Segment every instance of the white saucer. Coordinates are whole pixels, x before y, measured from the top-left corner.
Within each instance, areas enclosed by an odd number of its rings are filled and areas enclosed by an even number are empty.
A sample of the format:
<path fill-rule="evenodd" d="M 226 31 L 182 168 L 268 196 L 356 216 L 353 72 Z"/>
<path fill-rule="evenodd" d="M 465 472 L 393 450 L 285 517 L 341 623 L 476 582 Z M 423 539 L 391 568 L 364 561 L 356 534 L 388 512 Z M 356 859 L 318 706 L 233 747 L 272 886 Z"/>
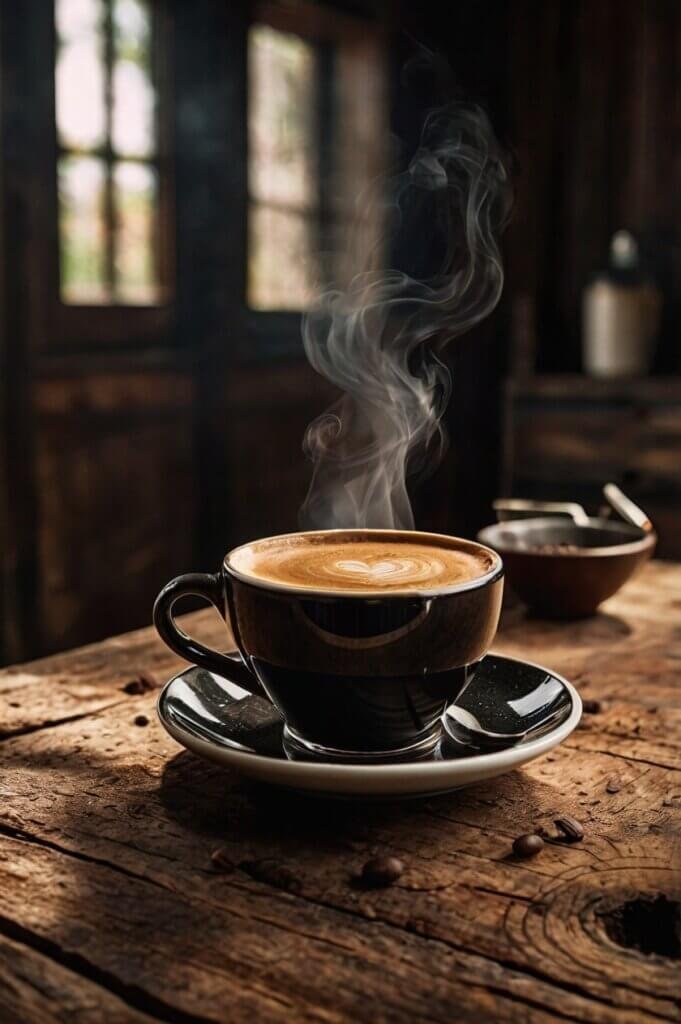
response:
<path fill-rule="evenodd" d="M 546 723 L 535 736 L 518 742 L 511 738 L 507 747 L 484 753 L 472 752 L 443 733 L 443 743 L 426 759 L 384 764 L 355 764 L 289 760 L 282 746 L 282 718 L 269 700 L 251 695 L 233 683 L 200 668 L 190 667 L 168 681 L 158 699 L 158 714 L 165 729 L 180 744 L 200 757 L 237 770 L 251 780 L 302 791 L 346 797 L 385 798 L 425 796 L 446 792 L 512 771 L 559 745 L 577 727 L 583 709 L 579 695 L 569 682 L 547 669 L 535 664 L 489 654 L 478 668 L 474 680 L 454 706 L 476 716 L 485 728 L 510 736 L 543 712 Z"/>
<path fill-rule="evenodd" d="M 446 792 L 511 771 L 556 746 L 572 732 L 581 717 L 581 701 L 574 687 L 561 677 L 539 665 L 489 654 L 477 670 L 473 681 L 448 714 L 457 718 L 462 709 L 498 736 L 509 734 L 508 746 L 487 753 L 475 752 L 453 740 L 449 726 L 438 749 L 426 759 L 386 764 L 344 764 L 287 759 L 282 742 L 282 719 L 269 700 L 253 696 L 232 682 L 193 666 L 170 680 L 159 697 L 158 712 L 162 724 L 179 743 L 203 758 L 234 768 L 255 781 L 313 793 L 363 798 L 416 797 Z M 517 742 L 514 735 L 526 725 L 530 726 L 543 716 L 546 722 L 537 736 Z"/>

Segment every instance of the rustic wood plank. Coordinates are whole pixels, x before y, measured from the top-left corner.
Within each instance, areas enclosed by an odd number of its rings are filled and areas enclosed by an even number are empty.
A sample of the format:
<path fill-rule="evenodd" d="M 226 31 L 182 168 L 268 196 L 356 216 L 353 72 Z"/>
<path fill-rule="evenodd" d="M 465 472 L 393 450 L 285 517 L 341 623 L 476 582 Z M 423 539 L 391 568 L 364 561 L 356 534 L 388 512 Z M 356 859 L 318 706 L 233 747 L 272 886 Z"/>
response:
<path fill-rule="evenodd" d="M 569 625 L 526 621 L 516 609 L 508 612 L 496 646 L 500 650 L 551 664 L 603 705 L 563 747 L 506 778 L 422 803 L 369 805 L 330 803 L 269 793 L 180 751 L 155 722 L 153 685 L 178 665 L 148 630 L 0 674 L 0 686 L 20 699 L 25 733 L 5 738 L 0 793 L 0 884 L 7 895 L 0 933 L 54 962 L 54 970 L 73 970 L 137 1012 L 168 1020 L 326 1020 L 595 1021 L 614 1024 L 679 1019 L 674 961 L 620 947 L 606 931 L 604 913 L 625 899 L 681 895 L 681 874 L 673 856 L 681 791 L 678 768 L 679 567 L 652 563 L 593 619 Z M 534 862 L 518 862 L 509 855 L 513 837 L 567 813 L 583 822 L 587 837 L 577 845 L 549 844 Z M 381 891 L 361 891 L 352 880 L 366 858 L 380 850 L 403 858 L 407 870 L 395 886 Z M 229 641 L 217 618 L 199 612 L 188 627 L 222 647 Z M 234 869 L 216 874 L 210 855 L 219 845 Z M 55 710 L 79 715 L 54 725 Z M 134 724 L 140 712 L 149 716 L 147 727 Z M 11 1004 L 0 986 L 0 1009 Z M 126 691 L 127 682 L 151 681 Z"/>
<path fill-rule="evenodd" d="M 110 1024 L 150 1024 L 159 1018 L 138 1011 L 127 1002 L 76 972 L 65 967 L 27 945 L 0 935 L 0 1006 L 3 1012 L 3 1024 Z"/>
<path fill-rule="evenodd" d="M 148 690 L 158 689 L 173 672 L 179 670 L 182 662 L 162 644 L 151 629 L 146 628 L 69 652 L 3 670 L 0 674 L 0 738 L 31 731 L 76 718 L 81 718 L 117 703 L 129 702 L 130 698 Z M 232 647 L 231 635 L 215 611 L 210 610 L 187 617 L 187 629 L 197 628 L 204 640 L 218 647 Z"/>
<path fill-rule="evenodd" d="M 156 592 L 177 565 L 190 565 L 196 558 L 197 491 L 192 436 L 194 389 L 189 373 L 115 372 L 46 377 L 35 383 L 34 394 L 36 412 L 37 540 L 40 567 L 33 649 L 45 653 L 74 645 L 84 637 L 98 639 L 147 622 Z"/>
<path fill-rule="evenodd" d="M 408 954 L 424 971 L 448 973 L 452 948 L 468 985 L 483 979 L 502 994 L 526 993 L 559 1015 L 566 1009 L 578 1020 L 637 1020 L 622 1014 L 627 1006 L 673 1019 L 673 979 L 658 967 L 629 962 L 597 934 L 598 941 L 579 943 L 574 951 L 560 931 L 594 924 L 593 902 L 600 889 L 637 892 L 666 890 L 671 876 L 662 830 L 671 831 L 671 813 L 651 798 L 660 791 L 659 769 L 630 773 L 617 794 L 604 795 L 612 769 L 608 758 L 580 757 L 562 750 L 551 762 L 505 782 L 502 792 L 491 784 L 467 794 L 437 799 L 426 808 L 336 809 L 293 800 L 258 798 L 230 775 L 182 754 L 168 765 L 158 749 L 168 742 L 158 727 L 142 731 L 133 751 L 117 737 L 129 735 L 132 723 L 118 708 L 119 721 L 83 736 L 80 722 L 35 735 L 31 755 L 9 755 L 3 832 L 19 837 L 23 847 L 0 865 L 12 918 L 42 936 L 54 927 L 49 911 L 64 925 L 70 948 L 85 948 L 99 971 L 111 972 L 109 958 L 118 943 L 139 950 L 139 963 L 119 964 L 125 984 L 158 986 L 172 983 L 150 971 L 144 935 L 139 947 L 113 908 L 133 901 L 140 924 L 158 937 L 159 922 L 180 917 L 183 931 L 215 917 L 218 934 L 201 937 L 228 955 L 234 944 L 258 972 L 266 951 L 258 945 L 263 922 L 267 921 L 268 964 L 278 948 L 277 929 L 300 931 L 300 953 L 320 971 L 319 950 L 306 948 L 306 937 L 348 945 L 357 957 L 371 960 L 376 932 L 384 943 L 375 970 Z M 590 839 L 579 847 L 551 847 L 540 861 L 529 866 L 506 861 L 512 837 L 542 819 L 571 811 L 586 821 Z M 410 867 L 400 885 L 385 893 L 360 893 L 349 882 L 364 858 L 378 848 L 402 856 Z M 293 896 L 263 881 L 253 864 L 271 858 L 288 867 L 298 881 Z M 210 871 L 210 851 L 219 843 L 235 861 L 235 874 L 216 878 Z M 523 938 L 534 912 L 542 913 L 557 938 Z M 287 994 L 306 972 L 297 959 L 276 977 Z M 41 907 L 38 895 L 48 882 L 58 892 L 57 907 Z M 576 783 L 606 806 L 578 807 Z M 338 911 L 368 919 L 367 930 L 338 916 Z M 577 953 L 591 964 L 586 979 L 570 957 Z M 376 996 L 376 1006 L 388 1004 L 367 977 L 365 995 Z M 205 1013 L 202 999 L 179 1004 L 187 1011 Z M 30 807 L 30 833 L 22 833 L 26 806 Z M 93 910 L 91 921 L 77 909 L 83 902 Z M 469 1005 L 461 993 L 449 992 L 459 1005 Z M 610 845 L 623 827 L 629 839 Z M 423 947 L 420 935 L 445 947 Z M 619 998 L 611 999 L 613 980 L 621 987 Z M 219 936 L 224 927 L 230 940 L 223 949 Z M 190 959 L 206 963 L 192 946 Z M 408 936 L 392 937 L 393 929 L 407 930 Z M 356 1012 L 357 1004 L 345 1003 L 346 1013 Z M 26 745 L 28 736 L 10 745 Z"/>

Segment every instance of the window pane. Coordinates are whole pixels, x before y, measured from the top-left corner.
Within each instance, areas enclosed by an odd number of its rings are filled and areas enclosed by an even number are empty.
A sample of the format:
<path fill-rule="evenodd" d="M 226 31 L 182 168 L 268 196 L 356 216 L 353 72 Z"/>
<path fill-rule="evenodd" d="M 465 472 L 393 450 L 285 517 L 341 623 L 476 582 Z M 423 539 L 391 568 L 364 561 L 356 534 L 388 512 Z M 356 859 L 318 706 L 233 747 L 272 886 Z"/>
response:
<path fill-rule="evenodd" d="M 154 146 L 154 92 L 151 79 L 150 58 L 150 19 L 147 5 L 139 0 L 114 0 L 113 9 L 114 43 L 115 60 L 113 74 L 112 146 L 120 155 L 145 156 L 152 154 Z"/>
<path fill-rule="evenodd" d="M 66 157 L 59 160 L 59 217 L 61 292 L 63 301 L 70 303 L 100 303 L 108 301 L 104 272 L 105 260 L 105 240 L 103 218 L 103 199 L 105 174 L 103 162 L 92 158 Z"/>
<path fill-rule="evenodd" d="M 316 125 L 316 55 L 313 46 L 297 36 L 277 31 L 267 26 L 259 25 L 252 28 L 249 35 L 249 187 L 252 198 L 289 205 L 308 206 L 317 204 Z"/>
<path fill-rule="evenodd" d="M 149 304 L 159 300 L 154 254 L 154 214 L 157 192 L 157 176 L 154 169 L 143 164 L 119 162 L 114 167 L 114 190 L 116 217 L 116 240 L 115 259 L 117 300 L 132 304 Z"/>
<path fill-rule="evenodd" d="M 299 310 L 309 305 L 314 295 L 314 283 L 311 271 L 312 230 L 310 220 L 301 214 L 251 203 L 249 222 L 248 305 L 258 310 Z"/>
<path fill-rule="evenodd" d="M 56 22 L 59 45 L 56 66 L 56 111 L 58 135 L 62 146 L 74 148 L 91 148 L 103 144 L 105 129 L 104 77 L 104 55 L 101 0 L 56 0 Z"/>
<path fill-rule="evenodd" d="M 93 36 L 101 22 L 103 14 L 102 0 L 56 0 L 55 11 L 55 18 L 57 30 L 60 39 L 64 41 L 72 41 L 85 36 Z"/>

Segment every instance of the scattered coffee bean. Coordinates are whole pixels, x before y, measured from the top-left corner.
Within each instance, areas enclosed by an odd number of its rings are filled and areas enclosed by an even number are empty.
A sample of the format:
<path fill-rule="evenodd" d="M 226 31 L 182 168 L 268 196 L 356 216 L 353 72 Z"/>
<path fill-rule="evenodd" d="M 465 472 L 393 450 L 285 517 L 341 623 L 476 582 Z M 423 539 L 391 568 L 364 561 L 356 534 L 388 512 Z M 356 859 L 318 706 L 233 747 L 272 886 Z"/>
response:
<path fill-rule="evenodd" d="M 518 857 L 524 859 L 530 858 L 535 856 L 544 848 L 544 841 L 539 834 L 524 834 L 514 840 L 513 845 L 513 853 Z"/>
<path fill-rule="evenodd" d="M 218 848 L 211 853 L 211 862 L 215 871 L 222 873 L 231 873 L 235 868 L 235 863 L 229 856 L 225 848 Z"/>
<path fill-rule="evenodd" d="M 606 792 L 610 794 L 615 794 L 619 792 L 621 788 L 620 781 L 618 777 L 615 776 L 610 778 L 607 782 L 606 787 Z"/>
<path fill-rule="evenodd" d="M 142 714 L 138 714 L 134 719 L 134 724 L 141 727 L 145 727 L 149 724 L 149 720 L 147 716 Z"/>
<path fill-rule="evenodd" d="M 158 687 L 158 682 L 154 676 L 147 672 L 141 672 L 136 678 L 131 680 L 122 687 L 122 691 L 130 695 L 140 695 L 150 691 Z"/>
<path fill-rule="evenodd" d="M 585 699 L 583 702 L 583 710 L 585 714 L 597 714 L 601 712 L 603 707 L 601 701 L 594 699 Z"/>
<path fill-rule="evenodd" d="M 301 887 L 300 879 L 287 866 L 272 858 L 265 858 L 260 860 L 240 862 L 239 867 L 256 880 L 267 883 L 281 889 L 288 891 L 298 891 Z"/>
<path fill-rule="evenodd" d="M 404 870 L 404 865 L 399 859 L 391 856 L 379 856 L 366 862 L 362 868 L 361 881 L 366 885 L 372 887 L 386 887 L 393 884 L 402 874 Z"/>
<path fill-rule="evenodd" d="M 583 826 L 574 818 L 568 815 L 555 819 L 556 828 L 562 833 L 564 842 L 572 843 L 581 841 L 585 834 Z"/>

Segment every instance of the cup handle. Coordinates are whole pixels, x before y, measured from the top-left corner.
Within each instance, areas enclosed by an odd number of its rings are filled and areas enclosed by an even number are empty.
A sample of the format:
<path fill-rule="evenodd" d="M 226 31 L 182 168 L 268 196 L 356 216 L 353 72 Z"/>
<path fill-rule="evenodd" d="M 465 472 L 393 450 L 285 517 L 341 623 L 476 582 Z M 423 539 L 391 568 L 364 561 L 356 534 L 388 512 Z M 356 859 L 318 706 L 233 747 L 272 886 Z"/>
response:
<path fill-rule="evenodd" d="M 190 595 L 202 598 L 212 604 L 224 618 L 221 574 L 201 573 L 187 573 L 173 579 L 161 590 L 154 604 L 153 621 L 160 636 L 169 648 L 186 660 L 221 676 L 256 695 L 262 695 L 263 691 L 255 675 L 244 662 L 238 651 L 221 653 L 212 650 L 188 635 L 177 624 L 173 615 L 173 606 L 179 598 Z"/>

